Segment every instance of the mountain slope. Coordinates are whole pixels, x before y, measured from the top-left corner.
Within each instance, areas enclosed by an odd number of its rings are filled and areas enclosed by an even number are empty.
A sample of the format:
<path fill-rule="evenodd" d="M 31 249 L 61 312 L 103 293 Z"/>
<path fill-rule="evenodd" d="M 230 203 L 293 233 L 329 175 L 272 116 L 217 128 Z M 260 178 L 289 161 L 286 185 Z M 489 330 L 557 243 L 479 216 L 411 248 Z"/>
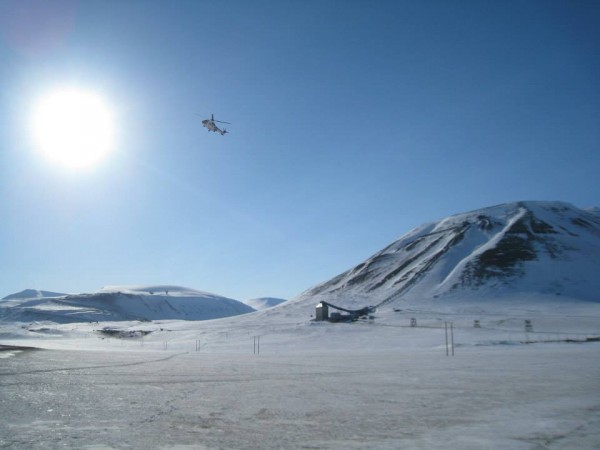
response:
<path fill-rule="evenodd" d="M 599 302 L 600 280 L 597 275 L 600 271 L 600 218 L 594 209 L 587 211 L 562 202 L 519 202 L 499 205 L 453 216 L 417 227 L 390 245 L 350 270 L 303 293 L 300 298 L 324 297 L 332 301 L 336 299 L 357 305 L 372 304 L 381 306 L 399 299 L 413 301 L 457 295 L 492 296 L 531 293 L 558 295 Z"/>
<path fill-rule="evenodd" d="M 255 309 L 258 310 L 268 309 L 283 303 L 287 301 L 285 299 L 269 297 L 262 297 L 246 300 L 245 303 Z"/>
<path fill-rule="evenodd" d="M 6 296 L 1 300 L 24 299 L 34 298 L 53 297 L 58 297 L 67 295 L 67 294 L 41 290 L 31 289 L 26 289 L 20 292 Z"/>
<path fill-rule="evenodd" d="M 254 312 L 253 308 L 238 301 L 206 292 L 175 286 L 114 286 L 104 288 L 97 293 L 73 295 L 58 297 L 45 297 L 21 298 L 3 301 L 0 305 L 0 321 L 28 322 L 35 321 L 48 321 L 60 323 L 100 321 L 143 320 L 164 320 L 169 319 L 192 320 L 207 320 Z"/>

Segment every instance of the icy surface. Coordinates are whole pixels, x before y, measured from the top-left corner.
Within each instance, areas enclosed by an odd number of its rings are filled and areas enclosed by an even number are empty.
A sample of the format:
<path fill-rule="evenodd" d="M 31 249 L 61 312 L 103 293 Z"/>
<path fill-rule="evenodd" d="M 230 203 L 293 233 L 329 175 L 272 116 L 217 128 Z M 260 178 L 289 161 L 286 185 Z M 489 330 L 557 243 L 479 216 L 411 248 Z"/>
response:
<path fill-rule="evenodd" d="M 396 448 L 527 449 L 594 449 L 600 443 L 600 417 L 598 345 L 577 346 L 552 345 L 521 348 L 468 349 L 453 358 L 436 352 L 370 352 L 362 350 L 350 353 L 271 355 L 219 355 L 188 352 L 52 351 L 29 351 L 3 361 L 0 370 L 0 400 L 4 416 L 0 424 L 0 446 L 11 448 L 179 448 L 273 448 L 392 449 Z"/>

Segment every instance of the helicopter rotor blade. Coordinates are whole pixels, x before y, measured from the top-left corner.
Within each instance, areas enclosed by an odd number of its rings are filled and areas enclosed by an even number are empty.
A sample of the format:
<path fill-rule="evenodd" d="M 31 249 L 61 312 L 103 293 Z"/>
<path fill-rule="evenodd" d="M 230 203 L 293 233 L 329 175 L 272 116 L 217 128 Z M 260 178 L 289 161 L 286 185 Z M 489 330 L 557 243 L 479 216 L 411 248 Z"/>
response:
<path fill-rule="evenodd" d="M 214 116 L 215 115 L 211 114 L 211 119 L 206 119 L 209 120 L 212 122 L 219 123 L 232 124 L 224 121 L 214 120 Z M 193 113 L 194 115 L 202 117 L 204 117 L 206 116 L 198 113 Z"/>

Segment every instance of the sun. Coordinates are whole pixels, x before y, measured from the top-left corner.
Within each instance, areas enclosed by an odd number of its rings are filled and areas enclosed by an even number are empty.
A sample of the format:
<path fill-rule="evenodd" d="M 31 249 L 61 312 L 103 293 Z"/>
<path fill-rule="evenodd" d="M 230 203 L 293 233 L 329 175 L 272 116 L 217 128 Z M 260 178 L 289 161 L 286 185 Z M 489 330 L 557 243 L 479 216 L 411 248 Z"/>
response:
<path fill-rule="evenodd" d="M 36 145 L 48 159 L 66 167 L 76 169 L 92 167 L 99 163 L 113 150 L 115 133 L 112 111 L 103 98 L 94 92 L 80 89 L 69 88 L 54 91 L 41 98 L 34 112 L 32 125 L 33 135 Z"/>

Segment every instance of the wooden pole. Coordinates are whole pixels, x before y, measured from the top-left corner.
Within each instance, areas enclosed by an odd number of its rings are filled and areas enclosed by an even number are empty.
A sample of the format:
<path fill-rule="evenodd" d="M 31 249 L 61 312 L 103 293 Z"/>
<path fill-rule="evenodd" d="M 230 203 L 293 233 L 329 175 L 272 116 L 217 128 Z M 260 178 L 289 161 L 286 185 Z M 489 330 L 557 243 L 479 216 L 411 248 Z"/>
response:
<path fill-rule="evenodd" d="M 449 356 L 448 341 L 448 322 L 445 322 L 445 334 L 446 352 L 446 356 Z"/>
<path fill-rule="evenodd" d="M 451 321 L 450 325 L 451 335 L 451 342 L 452 356 L 454 356 L 454 345 L 453 328 L 453 324 Z"/>

